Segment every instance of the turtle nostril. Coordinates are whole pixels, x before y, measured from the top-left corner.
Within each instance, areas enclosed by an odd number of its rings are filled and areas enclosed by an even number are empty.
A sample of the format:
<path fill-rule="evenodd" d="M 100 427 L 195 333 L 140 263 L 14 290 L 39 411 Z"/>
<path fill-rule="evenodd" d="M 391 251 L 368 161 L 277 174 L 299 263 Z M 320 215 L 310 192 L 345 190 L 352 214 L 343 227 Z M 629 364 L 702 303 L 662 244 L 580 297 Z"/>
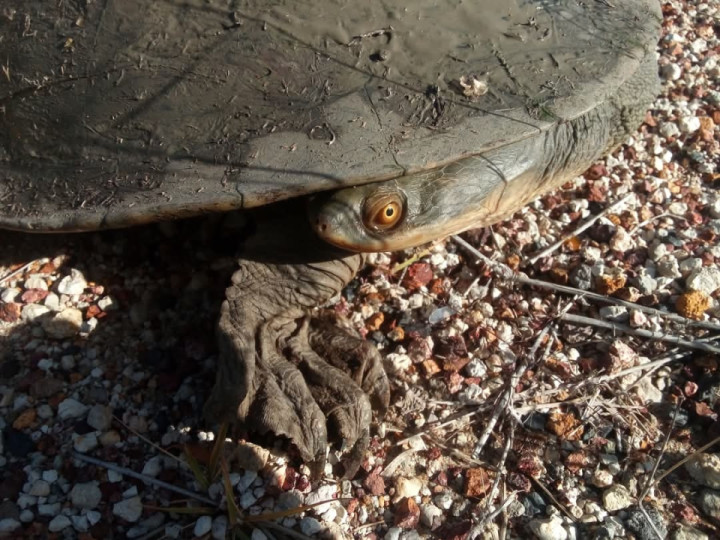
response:
<path fill-rule="evenodd" d="M 326 232 L 327 228 L 327 223 L 322 220 L 318 219 L 316 221 L 316 229 L 323 233 Z"/>

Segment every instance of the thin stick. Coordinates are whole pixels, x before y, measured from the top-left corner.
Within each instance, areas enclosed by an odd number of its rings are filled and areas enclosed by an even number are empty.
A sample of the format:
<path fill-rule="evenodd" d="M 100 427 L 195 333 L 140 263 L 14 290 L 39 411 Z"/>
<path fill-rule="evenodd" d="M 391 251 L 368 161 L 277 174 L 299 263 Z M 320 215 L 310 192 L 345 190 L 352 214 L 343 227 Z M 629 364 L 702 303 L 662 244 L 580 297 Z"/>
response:
<path fill-rule="evenodd" d="M 674 313 L 665 312 L 657 309 L 587 291 L 564 285 L 556 284 L 530 278 L 522 274 L 516 273 L 504 264 L 489 258 L 459 236 L 452 236 L 453 240 L 472 254 L 480 259 L 506 279 L 527 285 L 579 296 L 586 298 L 624 307 L 658 316 L 692 327 L 702 328 L 707 330 L 720 331 L 720 325 L 704 321 L 695 321 Z"/>
<path fill-rule="evenodd" d="M 13 271 L 12 271 L 4 276 L 0 277 L 0 285 L 15 276 L 23 272 L 29 268 L 32 264 L 36 262 L 35 260 L 27 263 Z"/>
<path fill-rule="evenodd" d="M 488 514 L 472 528 L 469 533 L 468 537 L 472 539 L 477 538 L 483 531 L 485 527 L 510 505 L 509 504 L 516 500 L 517 496 L 515 492 L 512 492 L 503 502 L 501 505 L 492 512 Z"/>
<path fill-rule="evenodd" d="M 679 346 L 689 348 L 720 354 L 720 347 L 716 347 L 700 341 L 688 341 L 677 336 L 643 329 L 636 329 L 623 324 L 600 320 L 573 314 L 567 314 L 560 315 L 560 319 L 570 323 L 598 327 L 640 337 L 652 339 L 672 343 Z"/>
<path fill-rule="evenodd" d="M 143 481 L 144 483 L 154 485 L 207 504 L 213 507 L 217 507 L 218 503 L 200 494 L 137 472 L 128 468 L 124 467 L 89 456 L 73 451 L 73 457 L 81 461 L 102 467 L 127 476 Z"/>
<path fill-rule="evenodd" d="M 534 358 L 542 340 L 548 332 L 551 324 L 547 324 L 538 335 L 531 349 L 526 356 L 521 359 L 506 389 L 496 403 L 492 414 L 487 423 L 485 428 L 479 438 L 473 452 L 476 457 L 481 455 L 483 449 L 502 412 L 506 411 L 508 407 L 512 402 L 514 394 L 514 390 L 520 379 L 525 372 L 529 364 L 528 360 Z"/>
<path fill-rule="evenodd" d="M 660 367 L 666 364 L 683 358 L 691 354 L 689 351 L 683 351 L 665 357 L 660 359 L 621 370 L 613 374 L 599 376 L 595 382 L 599 384 L 634 373 L 638 371 L 642 371 L 653 368 Z"/>
<path fill-rule="evenodd" d="M 497 465 L 498 473 L 496 476 L 489 494 L 486 499 L 485 511 L 489 510 L 490 506 L 495 498 L 501 479 L 506 473 L 505 464 L 514 440 L 514 433 L 515 423 L 512 421 L 509 422 L 509 432 L 507 435 L 506 442 L 503 449 L 503 453 L 499 460 Z"/>
<path fill-rule="evenodd" d="M 550 499 L 555 505 L 559 509 L 565 514 L 568 519 L 575 523 L 577 522 L 576 518 L 561 504 L 550 490 L 542 483 L 536 478 L 529 476 L 530 480 L 536 484 Z"/>
<path fill-rule="evenodd" d="M 715 438 L 705 445 L 697 449 L 696 451 L 679 461 L 658 477 L 654 481 L 653 485 L 657 484 L 674 471 L 681 466 L 697 455 L 703 452 L 719 442 L 720 442 L 720 436 Z"/>
<path fill-rule="evenodd" d="M 590 227 L 601 218 L 608 214 L 622 205 L 635 195 L 634 193 L 630 193 L 620 199 L 606 208 L 601 212 L 586 221 L 572 232 L 564 236 L 555 243 L 530 258 L 528 262 L 532 265 L 540 259 L 549 255 L 565 243 L 569 239 L 578 235 Z"/>

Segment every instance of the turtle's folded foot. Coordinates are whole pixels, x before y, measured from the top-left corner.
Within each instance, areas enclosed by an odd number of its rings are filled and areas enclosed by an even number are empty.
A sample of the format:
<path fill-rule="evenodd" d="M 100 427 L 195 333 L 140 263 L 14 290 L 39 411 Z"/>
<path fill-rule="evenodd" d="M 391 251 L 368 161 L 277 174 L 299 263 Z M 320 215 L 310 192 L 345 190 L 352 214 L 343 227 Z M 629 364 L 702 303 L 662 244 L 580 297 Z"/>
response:
<path fill-rule="evenodd" d="M 345 450 L 345 476 L 353 476 L 358 469 L 369 441 L 369 431 L 373 407 L 384 413 L 389 401 L 389 384 L 379 354 L 373 346 L 328 318 L 319 319 L 305 314 L 308 308 L 331 297 L 351 278 L 361 261 L 359 255 L 344 259 L 306 265 L 278 265 L 244 262 L 233 278 L 234 285 L 228 289 L 219 324 L 220 354 L 216 384 L 206 407 L 206 417 L 211 421 L 238 420 L 250 431 L 261 433 L 271 432 L 289 438 L 317 474 L 323 470 L 329 433 L 331 441 L 340 442 Z"/>

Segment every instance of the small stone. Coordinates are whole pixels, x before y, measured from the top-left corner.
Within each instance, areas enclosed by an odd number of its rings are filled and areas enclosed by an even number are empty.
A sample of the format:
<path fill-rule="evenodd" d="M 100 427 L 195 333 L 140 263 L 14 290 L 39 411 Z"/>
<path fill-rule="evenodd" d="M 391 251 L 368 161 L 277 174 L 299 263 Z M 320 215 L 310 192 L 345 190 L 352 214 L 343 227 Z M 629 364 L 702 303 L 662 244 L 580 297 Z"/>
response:
<path fill-rule="evenodd" d="M 37 510 L 39 515 L 44 516 L 55 516 L 60 512 L 61 508 L 61 503 L 53 503 L 51 504 L 38 504 Z"/>
<path fill-rule="evenodd" d="M 469 497 L 478 497 L 486 495 L 492 487 L 494 475 L 490 472 L 482 467 L 479 467 L 466 470 L 465 495 Z"/>
<path fill-rule="evenodd" d="M 530 521 L 529 526 L 534 535 L 541 540 L 566 540 L 568 535 L 566 529 L 564 528 L 562 519 L 557 514 L 544 519 L 534 519 Z"/>
<path fill-rule="evenodd" d="M 53 311 L 60 311 L 60 299 L 58 295 L 52 292 L 50 292 L 45 298 L 43 302 L 44 306 Z"/>
<path fill-rule="evenodd" d="M 675 122 L 663 122 L 658 126 L 658 131 L 663 137 L 668 138 L 675 138 L 680 135 L 680 131 L 677 126 Z"/>
<path fill-rule="evenodd" d="M 139 496 L 136 496 L 131 498 L 123 500 L 113 505 L 113 514 L 129 522 L 135 522 L 139 520 L 142 514 L 143 508 L 142 502 Z"/>
<path fill-rule="evenodd" d="M 705 313 L 712 303 L 710 297 L 703 292 L 699 291 L 691 290 L 679 296 L 676 301 L 676 309 L 678 313 L 684 317 L 695 320 L 699 320 L 703 319 Z"/>
<path fill-rule="evenodd" d="M 607 320 L 617 322 L 626 322 L 629 318 L 629 314 L 627 308 L 623 306 L 612 305 L 600 308 L 599 313 L 600 317 Z"/>
<path fill-rule="evenodd" d="M 667 256 L 657 262 L 657 270 L 660 275 L 671 279 L 675 279 L 681 277 L 681 273 L 679 268 L 679 264 L 676 258 L 672 256 Z"/>
<path fill-rule="evenodd" d="M 702 259 L 697 257 L 690 257 L 685 259 L 679 263 L 679 270 L 683 277 L 687 277 L 693 272 L 702 268 Z"/>
<path fill-rule="evenodd" d="M 679 216 L 685 216 L 688 211 L 688 205 L 683 202 L 672 202 L 668 207 L 669 212 L 674 215 Z"/>
<path fill-rule="evenodd" d="M 74 530 L 80 532 L 86 532 L 89 528 L 89 523 L 87 517 L 83 515 L 74 515 L 70 516 L 71 522 Z M 130 537 L 129 530 L 128 532 L 128 538 Z"/>
<path fill-rule="evenodd" d="M 73 438 L 73 448 L 78 452 L 83 453 L 87 453 L 97 448 L 99 442 L 96 434 L 92 432 L 83 435 L 79 435 Z"/>
<path fill-rule="evenodd" d="M 268 540 L 267 536 L 259 529 L 253 529 L 252 533 L 251 534 L 250 540 Z"/>
<path fill-rule="evenodd" d="M 28 304 L 22 307 L 21 315 L 22 321 L 32 321 L 38 319 L 44 315 L 50 313 L 50 309 L 42 305 L 36 304 Z"/>
<path fill-rule="evenodd" d="M 694 116 L 687 116 L 681 118 L 678 123 L 678 126 L 681 132 L 686 133 L 692 133 L 700 129 L 701 123 L 699 118 Z"/>
<path fill-rule="evenodd" d="M 434 497 L 434 502 L 437 506 L 443 510 L 449 510 L 452 505 L 454 500 L 452 494 L 448 492 L 443 492 Z"/>
<path fill-rule="evenodd" d="M 320 533 L 324 529 L 320 522 L 316 519 L 308 516 L 301 519 L 300 526 L 301 532 L 307 536 L 314 537 Z"/>
<path fill-rule="evenodd" d="M 671 537 L 672 540 L 709 540 L 708 535 L 696 528 L 684 524 L 680 524 L 678 528 L 673 533 Z"/>
<path fill-rule="evenodd" d="M 399 477 L 396 483 L 396 495 L 395 499 L 399 500 L 405 497 L 414 497 L 420 494 L 423 484 L 419 478 L 409 478 Z"/>
<path fill-rule="evenodd" d="M 405 371 L 411 367 L 412 363 L 412 359 L 406 354 L 391 353 L 387 355 L 386 360 L 388 366 L 391 373 L 400 373 Z"/>
<path fill-rule="evenodd" d="M 96 482 L 78 483 L 72 489 L 69 494 L 72 504 L 77 507 L 90 510 L 96 508 L 99 504 L 102 498 L 102 493 Z"/>
<path fill-rule="evenodd" d="M 660 74 L 664 79 L 669 80 L 675 81 L 679 80 L 682 75 L 682 69 L 675 63 L 670 63 L 663 65 L 660 69 Z"/>
<path fill-rule="evenodd" d="M 632 498 L 626 487 L 620 484 L 616 484 L 605 490 L 603 494 L 603 506 L 607 512 L 615 512 L 627 508 L 633 504 Z"/>
<path fill-rule="evenodd" d="M 212 528 L 212 518 L 209 516 L 202 516 L 197 519 L 193 531 L 195 537 L 202 537 L 210 532 Z"/>
<path fill-rule="evenodd" d="M 111 430 L 100 434 L 99 441 L 101 445 L 106 447 L 114 445 L 121 441 L 121 437 L 119 433 L 115 430 Z"/>
<path fill-rule="evenodd" d="M 628 515 L 625 519 L 625 527 L 635 535 L 636 540 L 656 540 L 658 536 L 655 530 L 660 533 L 660 538 L 666 538 L 667 534 L 667 527 L 663 518 L 659 511 L 651 507 L 645 507 L 647 516 L 641 511 L 637 509 L 629 511 Z M 653 522 L 651 526 L 648 518 Z"/>
<path fill-rule="evenodd" d="M 17 321 L 21 318 L 23 309 L 20 304 L 16 303 L 0 303 L 0 320 L 8 323 L 12 323 Z"/>
<path fill-rule="evenodd" d="M 337 494 L 337 486 L 329 485 L 319 487 L 316 491 L 314 491 L 307 495 L 305 502 L 306 505 L 310 505 L 326 501 L 331 501 L 326 504 L 321 504 L 313 508 L 313 511 L 319 515 L 323 514 L 329 510 L 332 505 L 336 504 L 335 497 Z"/>
<path fill-rule="evenodd" d="M 69 296 L 82 294 L 87 286 L 87 283 L 82 273 L 76 269 L 72 269 L 70 275 L 64 277 L 58 282 L 57 291 L 62 294 L 71 295 Z"/>
<path fill-rule="evenodd" d="M 593 485 L 600 488 L 604 488 L 609 486 L 613 484 L 614 479 L 612 474 L 608 471 L 604 469 L 596 469 L 593 474 L 592 481 Z"/>
<path fill-rule="evenodd" d="M 58 477 L 59 477 L 58 472 L 54 469 L 50 469 L 43 471 L 41 475 L 42 479 L 49 483 L 53 483 L 53 482 L 57 481 Z"/>
<path fill-rule="evenodd" d="M 31 486 L 28 494 L 39 497 L 47 497 L 50 493 L 51 489 L 49 483 L 43 480 L 36 480 Z"/>
<path fill-rule="evenodd" d="M 88 408 L 87 406 L 72 398 L 67 398 L 58 404 L 58 415 L 61 420 L 65 420 L 74 418 L 78 418 L 82 416 L 87 412 Z"/>
<path fill-rule="evenodd" d="M 633 249 L 636 247 L 636 243 L 632 236 L 624 229 L 620 227 L 618 228 L 613 236 L 610 240 L 609 245 L 611 249 L 624 253 Z"/>
<path fill-rule="evenodd" d="M 49 522 L 48 527 L 48 531 L 53 532 L 58 532 L 70 526 L 71 522 L 69 518 L 63 515 L 57 515 Z"/>
<path fill-rule="evenodd" d="M 16 298 L 20 295 L 21 289 L 14 287 L 8 287 L 10 288 L 5 288 L 0 291 L 0 301 L 8 304 L 15 302 Z"/>
<path fill-rule="evenodd" d="M 441 520 L 443 515 L 443 511 L 432 503 L 427 504 L 420 505 L 420 520 L 422 524 L 431 529 L 434 529 Z"/>
<path fill-rule="evenodd" d="M 652 277 L 646 274 L 639 274 L 635 279 L 635 284 L 637 288 L 642 295 L 648 295 L 653 293 L 657 288 L 657 284 L 656 280 Z"/>
<path fill-rule="evenodd" d="M 23 523 L 30 523 L 34 521 L 35 519 L 35 515 L 31 510 L 27 509 L 26 509 L 21 512 L 19 516 L 19 520 Z"/>
<path fill-rule="evenodd" d="M 545 425 L 546 429 L 563 439 L 570 441 L 576 441 L 581 439 L 584 432 L 584 428 L 582 424 L 572 412 L 565 413 L 556 409 L 548 417 Z"/>
<path fill-rule="evenodd" d="M 78 309 L 74 308 L 67 308 L 51 317 L 43 320 L 43 328 L 50 337 L 57 339 L 63 339 L 75 336 L 79 332 L 83 322 L 82 312 Z"/>
<path fill-rule="evenodd" d="M 626 276 L 621 273 L 613 273 L 611 274 L 603 274 L 596 279 L 596 289 L 598 293 L 605 295 L 611 295 L 625 286 L 626 282 Z"/>
<path fill-rule="evenodd" d="M 685 468 L 692 478 L 701 485 L 715 489 L 720 489 L 720 454 L 699 453 L 695 455 L 685 464 Z"/>
<path fill-rule="evenodd" d="M 93 429 L 100 431 L 105 431 L 110 428 L 112 421 L 112 410 L 108 407 L 100 404 L 96 404 L 91 407 L 88 413 L 86 421 Z"/>
<path fill-rule="evenodd" d="M 704 267 L 692 272 L 685 282 L 688 289 L 703 292 L 707 296 L 711 296 L 716 290 L 720 288 L 720 268 L 713 266 L 709 267 Z"/>
<path fill-rule="evenodd" d="M 221 515 L 214 519 L 212 523 L 211 534 L 213 540 L 225 540 L 227 536 L 228 520 L 227 516 Z"/>
<path fill-rule="evenodd" d="M 160 456 L 154 456 L 147 461 L 143 467 L 142 474 L 152 477 L 157 477 L 163 469 L 162 465 L 162 461 Z"/>
<path fill-rule="evenodd" d="M 240 507 L 246 510 L 253 506 L 257 502 L 257 498 L 252 491 L 245 491 L 240 495 L 239 502 Z"/>
<path fill-rule="evenodd" d="M 6 533 L 10 533 L 16 530 L 23 525 L 17 520 L 13 518 L 5 518 L 0 520 L 0 534 Z"/>
<path fill-rule="evenodd" d="M 37 411 L 32 408 L 25 410 L 16 417 L 12 424 L 13 428 L 18 430 L 22 430 L 30 427 L 35 421 L 37 417 Z"/>
<path fill-rule="evenodd" d="M 405 498 L 396 505 L 395 512 L 395 516 L 394 525 L 400 527 L 410 529 L 415 529 L 419 521 L 420 511 L 418 506 L 414 498 Z"/>
<path fill-rule="evenodd" d="M 182 525 L 174 523 L 165 526 L 164 533 L 167 538 L 175 539 L 180 538 L 183 531 Z"/>
<path fill-rule="evenodd" d="M 25 290 L 30 290 L 34 289 L 46 291 L 48 290 L 48 286 L 46 280 L 40 276 L 36 275 L 32 275 L 26 279 L 23 285 Z"/>
<path fill-rule="evenodd" d="M 378 496 L 384 494 L 386 488 L 384 479 L 378 472 L 374 471 L 364 479 L 363 483 L 363 487 L 369 491 L 373 495 Z"/>
<path fill-rule="evenodd" d="M 104 296 L 97 301 L 97 306 L 103 311 L 110 311 L 116 308 L 117 305 L 113 298 L 108 296 Z"/>

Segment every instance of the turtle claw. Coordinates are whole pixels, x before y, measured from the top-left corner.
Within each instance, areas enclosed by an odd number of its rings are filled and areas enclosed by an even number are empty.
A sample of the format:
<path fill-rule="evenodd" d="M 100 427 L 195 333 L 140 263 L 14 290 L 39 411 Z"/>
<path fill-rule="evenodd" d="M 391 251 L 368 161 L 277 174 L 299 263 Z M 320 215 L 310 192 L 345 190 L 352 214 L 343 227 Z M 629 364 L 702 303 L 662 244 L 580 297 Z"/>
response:
<path fill-rule="evenodd" d="M 269 432 L 287 437 L 297 448 L 317 477 L 324 469 L 329 435 L 347 449 L 343 463 L 346 477 L 352 477 L 357 472 L 369 444 L 372 406 L 384 412 L 389 402 L 389 383 L 382 366 L 380 355 L 372 345 L 337 325 L 337 321 L 310 317 L 300 308 L 286 307 L 274 312 L 262 312 L 266 304 L 240 287 L 235 286 L 228 289 L 219 324 L 220 356 L 216 384 L 204 411 L 209 421 L 238 420 L 246 429 L 263 434 Z M 308 269 L 327 276 L 327 269 L 317 264 Z M 233 280 L 237 285 L 248 278 L 239 272 Z M 270 273 L 275 269 L 268 264 L 261 271 Z M 253 291 L 264 290 L 254 283 Z M 246 268 L 256 270 L 246 262 Z"/>

